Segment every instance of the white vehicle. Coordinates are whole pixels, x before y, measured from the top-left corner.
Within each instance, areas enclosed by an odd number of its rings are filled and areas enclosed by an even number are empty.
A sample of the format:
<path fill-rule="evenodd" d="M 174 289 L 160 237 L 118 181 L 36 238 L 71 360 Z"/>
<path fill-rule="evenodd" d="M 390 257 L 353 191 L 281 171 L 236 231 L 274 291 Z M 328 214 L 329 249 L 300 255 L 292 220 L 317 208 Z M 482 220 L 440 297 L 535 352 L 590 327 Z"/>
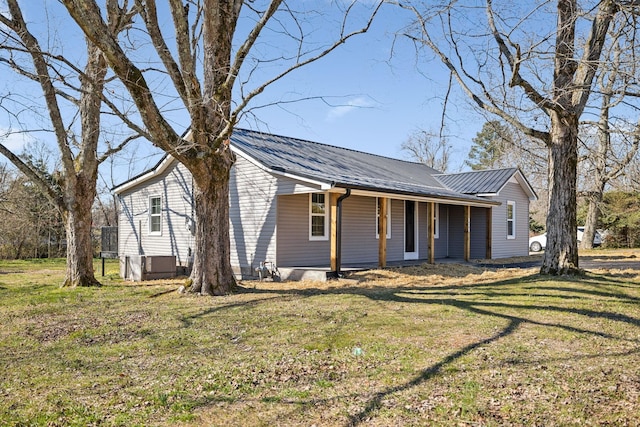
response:
<path fill-rule="evenodd" d="M 602 243 L 602 238 L 599 232 L 596 229 L 594 237 L 593 246 L 594 247 L 599 247 Z M 580 225 L 577 230 L 577 240 L 579 244 L 581 242 L 584 231 L 584 227 Z"/>
<path fill-rule="evenodd" d="M 543 234 L 535 236 L 529 238 L 529 247 L 530 251 L 534 252 L 538 252 L 545 248 L 546 246 L 547 241 L 547 237 L 546 233 L 543 233 Z"/>
<path fill-rule="evenodd" d="M 534 252 L 538 252 L 545 248 L 547 243 L 547 233 L 543 233 L 543 234 L 531 237 L 529 240 L 529 245 L 530 251 Z M 600 233 L 597 230 L 594 237 L 593 247 L 601 246 L 602 240 Z M 577 240 L 579 244 L 581 242 L 584 231 L 584 227 L 581 226 L 577 228 Z"/>

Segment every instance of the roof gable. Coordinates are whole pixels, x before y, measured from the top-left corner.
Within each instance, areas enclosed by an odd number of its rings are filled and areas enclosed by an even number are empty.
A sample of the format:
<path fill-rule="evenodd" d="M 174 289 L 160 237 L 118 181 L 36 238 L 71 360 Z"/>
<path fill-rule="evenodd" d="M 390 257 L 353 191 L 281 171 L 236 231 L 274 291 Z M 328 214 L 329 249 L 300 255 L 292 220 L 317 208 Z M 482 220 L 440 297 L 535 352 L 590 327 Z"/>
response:
<path fill-rule="evenodd" d="M 439 174 L 435 176 L 439 181 L 452 190 L 465 194 L 481 196 L 493 195 L 497 195 L 513 177 L 517 181 L 531 200 L 537 199 L 537 196 L 527 180 L 518 168 L 505 168 L 503 169 L 496 169 L 466 172 L 451 174 Z"/>

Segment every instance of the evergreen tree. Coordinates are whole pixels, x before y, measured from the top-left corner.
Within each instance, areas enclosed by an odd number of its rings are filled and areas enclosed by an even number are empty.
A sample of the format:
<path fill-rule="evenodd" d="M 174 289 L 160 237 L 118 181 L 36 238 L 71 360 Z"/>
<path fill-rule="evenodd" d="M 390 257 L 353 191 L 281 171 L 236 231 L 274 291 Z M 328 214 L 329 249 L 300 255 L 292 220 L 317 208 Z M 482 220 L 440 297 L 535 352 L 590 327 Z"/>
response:
<path fill-rule="evenodd" d="M 500 166 L 507 148 L 512 141 L 511 134 L 507 127 L 497 120 L 485 122 L 480 132 L 477 133 L 476 137 L 472 139 L 473 143 L 465 164 L 469 166 L 473 170 L 492 169 Z"/>

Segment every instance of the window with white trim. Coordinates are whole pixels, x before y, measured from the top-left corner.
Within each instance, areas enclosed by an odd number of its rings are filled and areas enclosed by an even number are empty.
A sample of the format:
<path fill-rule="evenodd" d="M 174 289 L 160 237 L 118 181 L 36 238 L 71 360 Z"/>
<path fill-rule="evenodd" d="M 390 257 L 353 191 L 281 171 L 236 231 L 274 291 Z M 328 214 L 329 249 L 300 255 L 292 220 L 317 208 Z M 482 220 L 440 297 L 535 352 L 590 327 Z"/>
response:
<path fill-rule="evenodd" d="M 390 208 L 391 204 L 391 200 L 387 198 L 386 201 L 386 211 L 385 215 L 386 219 L 386 238 L 389 239 L 391 238 L 391 212 Z M 379 239 L 380 215 L 381 198 L 376 198 L 376 239 Z"/>
<path fill-rule="evenodd" d="M 151 196 L 149 199 L 149 235 L 161 235 L 162 227 L 161 215 L 162 211 L 162 201 L 161 196 Z"/>
<path fill-rule="evenodd" d="M 324 193 L 311 193 L 309 198 L 310 204 L 309 213 L 310 211 L 310 216 L 309 225 L 310 223 L 309 236 L 310 240 L 328 240 L 328 227 L 327 220 L 328 216 L 327 201 L 327 195 Z"/>
<path fill-rule="evenodd" d="M 506 217 L 507 221 L 507 239 L 516 239 L 516 223 L 515 219 L 516 211 L 515 201 L 507 201 L 507 213 Z"/>

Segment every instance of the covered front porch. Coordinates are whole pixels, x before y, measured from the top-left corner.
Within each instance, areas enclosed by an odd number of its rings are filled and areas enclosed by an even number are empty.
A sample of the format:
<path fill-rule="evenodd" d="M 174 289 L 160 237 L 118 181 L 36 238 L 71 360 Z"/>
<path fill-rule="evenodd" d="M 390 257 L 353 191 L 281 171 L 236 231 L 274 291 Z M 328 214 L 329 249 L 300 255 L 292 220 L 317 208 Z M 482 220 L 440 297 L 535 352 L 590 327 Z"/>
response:
<path fill-rule="evenodd" d="M 327 274 L 336 277 L 353 270 L 417 264 L 455 261 L 466 262 L 472 259 L 492 258 L 492 208 L 500 203 L 488 201 L 450 200 L 345 189 L 335 189 L 322 197 L 323 205 L 318 205 L 318 198 L 305 194 L 280 196 L 278 202 L 277 245 L 277 264 L 281 272 L 288 271 L 291 278 L 319 277 Z M 325 227 L 325 239 L 314 237 L 308 227 L 319 222 Z M 324 222 L 318 220 L 318 215 L 324 215 Z"/>

